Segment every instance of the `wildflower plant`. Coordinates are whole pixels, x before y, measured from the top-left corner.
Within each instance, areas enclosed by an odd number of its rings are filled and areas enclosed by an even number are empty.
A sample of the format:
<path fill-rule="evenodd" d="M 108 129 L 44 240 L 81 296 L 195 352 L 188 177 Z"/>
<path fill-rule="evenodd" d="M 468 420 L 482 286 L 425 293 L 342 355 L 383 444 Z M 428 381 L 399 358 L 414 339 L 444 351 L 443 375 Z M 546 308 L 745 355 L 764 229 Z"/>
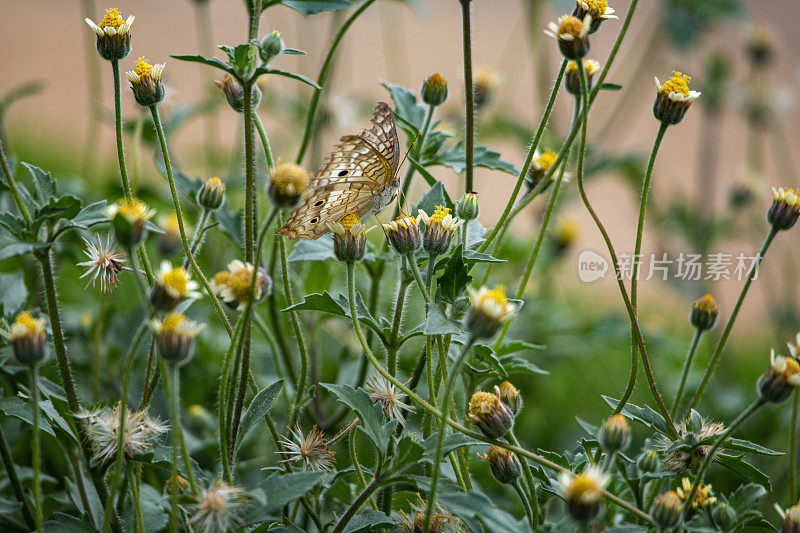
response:
<path fill-rule="evenodd" d="M 88 17 L 87 43 L 112 65 L 116 162 L 113 188 L 58 181 L 43 169 L 13 158 L 0 131 L 0 263 L 0 361 L 3 393 L 0 399 L 0 524 L 10 530 L 177 531 L 412 531 L 699 531 L 800 530 L 796 453 L 800 367 L 796 337 L 787 354 L 753 348 L 759 368 L 740 370 L 729 351 L 745 351 L 771 333 L 759 326 L 747 341 L 732 331 L 742 310 L 765 323 L 745 299 L 774 240 L 790 234 L 800 214 L 795 177 L 788 171 L 768 204 L 758 202 L 759 182 L 718 219 L 705 205 L 665 213 L 659 197 L 649 201 L 657 157 L 668 128 L 708 117 L 697 83 L 680 71 L 657 85 L 650 124 L 656 134 L 647 162 L 628 156 L 605 136 L 595 145 L 593 104 L 622 86 L 606 81 L 638 12 L 635 0 L 620 14 L 605 0 L 579 0 L 545 28 L 534 16 L 536 62 L 549 84 L 529 107 L 539 114 L 536 126 L 510 114 L 496 70 L 472 67 L 475 1 L 459 0 L 461 38 L 455 47 L 463 59 L 463 76 L 428 75 L 412 90 L 386 80 L 380 138 L 367 130 L 327 160 L 327 173 L 313 173 L 340 114 L 333 72 L 345 40 L 377 0 L 314 2 L 246 0 L 246 39 L 198 54 L 173 54 L 169 58 L 205 69 L 213 100 L 188 112 L 213 126 L 223 113 L 242 135 L 229 172 L 212 156 L 225 150 L 220 143 L 206 142 L 201 159 L 170 143 L 183 118 L 165 76 L 180 76 L 182 70 L 131 56 L 133 18 L 110 8 L 100 20 Z M 640 296 L 639 261 L 624 278 L 621 252 L 646 251 L 645 231 L 669 231 L 676 216 L 710 250 L 739 222 L 766 235 L 733 301 L 710 279 L 680 285 L 686 307 L 678 312 Z M 561 284 L 568 259 L 586 234 L 562 206 L 578 199 L 601 236 L 620 298 Z M 625 171 L 640 201 L 631 250 L 622 247 L 600 218 L 617 203 L 596 210 L 584 184 L 593 173 Z M 264 31 L 259 24 L 265 10 L 294 9 L 304 16 L 339 10 L 316 77 L 286 71 L 288 54 L 306 71 L 316 64 L 290 45 L 310 23 Z M 329 230 L 316 240 L 292 240 L 277 231 L 295 207 L 316 202 L 313 223 Z M 764 31 L 745 43 L 751 70 L 763 78 L 779 48 Z M 499 133 L 519 137 L 525 156 L 517 162 L 485 146 Z M 649 109 L 623 93 L 612 120 Z M 585 354 L 624 373 L 622 382 L 589 368 Z M 725 109 L 722 87 L 703 87 L 715 115 Z M 155 148 L 155 168 L 140 168 L 142 141 Z M 211 23 L 210 12 L 197 0 L 198 21 Z M 140 15 L 136 43 L 158 30 L 142 26 Z M 788 454 L 769 448 L 787 433 Z M 764 129 L 777 114 L 765 111 L 756 122 Z M 766 269 L 758 286 L 779 287 Z M 141 179 L 146 171 L 161 173 L 164 182 Z M 540 200 L 536 218 L 519 216 Z M 777 292 L 793 294 L 795 285 L 785 280 Z M 515 231 L 527 220 L 535 235 Z M 122 91 L 121 63 L 131 91 Z M 551 73 L 549 55 L 562 60 Z M 761 211 L 745 221 L 750 206 Z M 778 514 L 762 512 L 774 502 Z"/>

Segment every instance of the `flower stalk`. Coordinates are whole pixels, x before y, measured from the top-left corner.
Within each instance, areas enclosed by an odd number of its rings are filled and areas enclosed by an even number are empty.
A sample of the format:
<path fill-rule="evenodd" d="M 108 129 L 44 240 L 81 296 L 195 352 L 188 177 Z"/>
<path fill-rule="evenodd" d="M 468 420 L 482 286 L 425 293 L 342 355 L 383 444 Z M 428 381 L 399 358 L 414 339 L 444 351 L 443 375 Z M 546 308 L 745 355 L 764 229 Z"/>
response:
<path fill-rule="evenodd" d="M 471 23 L 470 16 L 471 0 L 460 0 L 462 17 L 463 61 L 464 71 L 465 93 L 466 137 L 465 147 L 466 157 L 465 180 L 465 193 L 473 192 L 473 182 L 474 166 L 473 162 L 474 152 L 474 115 L 475 114 L 472 60 Z M 466 223 L 464 233 L 466 239 Z M 432 504 L 429 497 L 429 506 Z"/>
<path fill-rule="evenodd" d="M 673 417 L 677 416 L 680 403 L 687 379 L 699 341 L 703 333 L 703 329 L 697 328 L 690 345 L 685 361 L 678 389 L 672 406 L 671 413 Z"/>

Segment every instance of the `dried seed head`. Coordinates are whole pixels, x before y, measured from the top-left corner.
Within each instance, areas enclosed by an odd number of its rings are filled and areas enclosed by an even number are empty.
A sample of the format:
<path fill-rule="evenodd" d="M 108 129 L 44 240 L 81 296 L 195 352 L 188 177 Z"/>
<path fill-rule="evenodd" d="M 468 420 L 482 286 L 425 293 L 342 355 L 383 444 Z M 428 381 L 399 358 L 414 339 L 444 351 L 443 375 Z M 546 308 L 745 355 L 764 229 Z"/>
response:
<path fill-rule="evenodd" d="M 217 481 L 208 488 L 201 490 L 193 507 L 192 517 L 189 522 L 193 529 L 201 533 L 226 533 L 234 529 L 238 521 L 238 512 L 246 503 L 245 495 L 242 488 Z"/>
<path fill-rule="evenodd" d="M 117 454 L 119 439 L 120 417 L 120 407 L 118 403 L 114 408 L 104 408 L 91 411 L 83 411 L 79 416 L 87 421 L 87 434 L 94 453 L 92 460 L 100 464 L 105 464 L 113 461 Z M 151 418 L 146 411 L 135 411 L 125 410 L 124 437 L 124 449 L 125 457 L 129 459 L 148 452 L 159 436 L 167 431 L 168 427 L 155 418 Z"/>
<path fill-rule="evenodd" d="M 334 457 L 334 452 L 329 448 L 322 432 L 315 426 L 304 436 L 298 423 L 295 429 L 290 431 L 292 438 L 282 437 L 281 442 L 285 450 L 277 453 L 283 454 L 285 458 L 281 462 L 301 462 L 304 470 L 318 470 L 329 471 L 333 469 Z"/>
<path fill-rule="evenodd" d="M 77 266 L 86 267 L 86 271 L 80 278 L 89 277 L 87 284 L 94 284 L 99 279 L 101 291 L 105 293 L 109 292 L 114 289 L 118 280 L 118 274 L 123 268 L 125 260 L 124 259 L 125 254 L 117 251 L 110 235 L 107 235 L 104 242 L 100 235 L 95 235 L 96 242 L 91 242 L 85 239 L 86 248 L 84 252 L 88 257 L 88 261 L 77 263 Z"/>

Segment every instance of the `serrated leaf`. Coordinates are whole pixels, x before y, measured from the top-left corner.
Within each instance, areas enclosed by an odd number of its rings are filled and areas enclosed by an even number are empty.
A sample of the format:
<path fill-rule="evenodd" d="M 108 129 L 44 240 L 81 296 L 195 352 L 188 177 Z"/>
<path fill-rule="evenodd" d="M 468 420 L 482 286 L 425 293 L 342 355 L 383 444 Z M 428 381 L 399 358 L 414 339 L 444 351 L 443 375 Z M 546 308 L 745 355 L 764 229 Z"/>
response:
<path fill-rule="evenodd" d="M 464 250 L 464 251 L 462 256 L 465 262 L 476 263 L 501 263 L 508 261 L 504 259 L 499 259 L 494 257 L 489 254 L 481 253 L 471 249 Z M 470 236 L 468 232 L 468 238 Z"/>
<path fill-rule="evenodd" d="M 773 456 L 780 456 L 785 455 L 785 453 L 767 448 L 745 440 L 732 438 L 725 442 L 723 448 L 730 450 L 737 450 L 760 455 Z"/>
<path fill-rule="evenodd" d="M 0 398 L 0 411 L 7 416 L 19 419 L 31 426 L 33 425 L 33 413 L 30 404 L 15 396 L 9 396 Z M 45 417 L 40 417 L 39 422 L 39 428 L 52 436 L 55 436 L 53 429 Z"/>
<path fill-rule="evenodd" d="M 746 510 L 754 509 L 758 504 L 761 498 L 767 494 L 765 488 L 757 484 L 746 484 L 738 487 L 727 499 L 729 505 L 735 509 L 740 516 Z"/>
<path fill-rule="evenodd" d="M 295 305 L 282 310 L 282 311 L 301 310 L 309 310 L 325 312 L 344 317 L 350 318 L 350 313 L 349 300 L 343 295 L 339 295 L 336 299 L 327 292 L 306 295 L 303 301 Z M 361 297 L 360 293 L 356 293 L 356 308 L 359 320 L 376 332 L 380 330 L 379 326 L 368 310 Z"/>
<path fill-rule="evenodd" d="M 519 170 L 512 164 L 500 159 L 501 153 L 490 150 L 484 146 L 475 146 L 473 153 L 473 166 L 495 170 L 499 170 L 517 176 L 519 175 Z M 454 147 L 447 151 L 443 152 L 428 160 L 422 162 L 423 166 L 436 165 L 441 165 L 449 167 L 458 173 L 462 173 L 466 168 L 466 152 L 460 140 Z"/>
<path fill-rule="evenodd" d="M 279 380 L 258 392 L 251 402 L 242 418 L 237 436 L 237 447 L 241 442 L 249 431 L 254 427 L 256 423 L 266 415 L 272 407 L 275 399 L 283 386 L 283 380 Z"/>
<path fill-rule="evenodd" d="M 424 329 L 424 335 L 435 335 L 460 334 L 462 329 L 459 323 L 451 319 L 446 316 L 440 302 L 432 302 L 425 305 L 427 313 Z"/>
<path fill-rule="evenodd" d="M 236 75 L 236 73 L 232 66 L 215 57 L 209 58 L 199 55 L 171 55 L 172 58 L 182 61 L 199 63 L 219 69 L 232 75 Z"/>
<path fill-rule="evenodd" d="M 260 487 L 264 492 L 266 499 L 266 503 L 268 511 L 273 511 L 279 509 L 288 503 L 302 496 L 312 489 L 319 481 L 325 473 L 317 470 L 308 472 L 300 472 L 281 474 L 276 473 L 271 475 L 261 483 Z"/>
<path fill-rule="evenodd" d="M 669 431 L 666 422 L 662 416 L 651 408 L 647 406 L 643 408 L 628 402 L 622 410 L 622 414 L 628 417 L 636 420 L 642 423 L 649 428 L 654 429 L 665 435 L 669 435 Z M 602 396 L 608 405 L 615 409 L 620 401 L 606 396 Z"/>
<path fill-rule="evenodd" d="M 25 168 L 33 179 L 34 187 L 34 198 L 36 202 L 40 207 L 45 205 L 51 198 L 56 195 L 56 183 L 51 174 L 38 167 L 24 162 L 19 163 Z"/>
<path fill-rule="evenodd" d="M 769 477 L 754 466 L 746 461 L 740 456 L 731 456 L 720 453 L 715 456 L 714 461 L 719 464 L 727 468 L 735 473 L 741 478 L 746 481 L 760 485 L 768 491 L 772 490 Z"/>
<path fill-rule="evenodd" d="M 472 279 L 472 276 L 470 276 L 462 258 L 461 245 L 459 245 L 448 260 L 443 273 L 437 280 L 437 284 L 441 294 L 442 300 L 452 305 L 463 292 Z"/>
<path fill-rule="evenodd" d="M 104 222 L 108 222 L 108 216 L 106 215 L 107 201 L 103 200 L 88 205 L 84 207 L 73 217 L 69 220 L 65 222 L 61 228 L 61 232 L 69 228 L 87 229 L 93 226 Z"/>
<path fill-rule="evenodd" d="M 60 512 L 56 512 L 51 515 L 49 520 L 42 525 L 42 530 L 46 533 L 96 533 L 95 528 L 91 524 L 84 520 Z"/>
<path fill-rule="evenodd" d="M 353 517 L 343 530 L 343 533 L 353 533 L 365 531 L 375 531 L 379 529 L 383 526 L 396 526 L 397 523 L 391 518 L 382 512 L 371 509 L 366 509 Z"/>
<path fill-rule="evenodd" d="M 425 211 L 427 215 L 432 215 L 436 206 L 442 205 L 453 210 L 454 206 L 453 203 L 445 196 L 445 192 L 441 182 L 436 181 L 428 192 L 424 194 L 417 205 L 412 210 L 412 216 L 416 216 L 420 210 Z"/>
<path fill-rule="evenodd" d="M 322 384 L 322 386 L 334 394 L 338 400 L 354 410 L 360 419 L 359 426 L 370 439 L 382 456 L 385 452 L 398 421 L 392 420 L 384 423 L 384 417 L 380 409 L 363 389 L 355 389 L 349 385 L 331 384 Z"/>

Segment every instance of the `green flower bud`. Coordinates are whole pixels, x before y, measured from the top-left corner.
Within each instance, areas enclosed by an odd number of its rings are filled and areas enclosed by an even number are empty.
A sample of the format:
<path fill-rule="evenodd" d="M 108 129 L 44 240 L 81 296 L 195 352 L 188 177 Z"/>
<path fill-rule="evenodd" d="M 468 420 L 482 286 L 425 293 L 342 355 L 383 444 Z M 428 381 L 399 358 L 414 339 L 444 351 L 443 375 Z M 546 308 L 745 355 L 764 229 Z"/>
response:
<path fill-rule="evenodd" d="M 117 204 L 113 204 L 107 207 L 106 213 L 110 220 L 114 230 L 116 241 L 126 248 L 134 247 L 140 243 L 146 236 L 146 222 L 156 213 L 140 200 L 133 198 L 125 198 L 120 200 Z"/>
<path fill-rule="evenodd" d="M 522 398 L 517 389 L 513 384 L 508 381 L 503 381 L 499 387 L 499 393 L 501 401 L 516 415 L 518 414 L 522 406 Z"/>
<path fill-rule="evenodd" d="M 693 326 L 699 330 L 706 330 L 711 329 L 714 325 L 719 311 L 719 307 L 713 298 L 710 294 L 707 294 L 694 302 L 690 315 L 690 321 Z"/>
<path fill-rule="evenodd" d="M 493 475 L 498 482 L 505 484 L 512 484 L 520 477 L 522 468 L 520 461 L 514 452 L 492 444 L 487 453 L 479 457 L 489 463 Z"/>
<path fill-rule="evenodd" d="M 660 495 L 655 502 L 652 513 L 652 516 L 657 525 L 663 530 L 667 530 L 677 525 L 681 517 L 682 503 L 681 499 L 675 491 L 669 491 Z"/>
<path fill-rule="evenodd" d="M 165 91 L 162 77 L 165 63 L 150 65 L 144 57 L 140 57 L 137 62 L 136 68 L 132 71 L 125 72 L 126 76 L 130 83 L 136 101 L 143 107 L 149 107 L 157 104 L 161 102 L 165 95 Z"/>
<path fill-rule="evenodd" d="M 9 331 L 2 333 L 7 337 L 11 344 L 14 356 L 21 365 L 32 366 L 37 365 L 46 358 L 48 351 L 47 338 L 44 318 L 36 319 L 27 311 L 22 311 L 16 318 Z"/>
<path fill-rule="evenodd" d="M 757 383 L 757 389 L 761 397 L 765 400 L 772 403 L 780 403 L 787 399 L 800 383 L 800 365 L 797 360 L 791 357 L 776 356 L 772 350 L 770 368 L 759 379 Z"/>
<path fill-rule="evenodd" d="M 191 354 L 195 336 L 205 327 L 187 319 L 183 314 L 174 312 L 167 315 L 163 321 L 153 320 L 149 323 L 155 333 L 157 346 L 159 355 L 170 364 L 181 364 L 187 360 Z"/>
<path fill-rule="evenodd" d="M 421 90 L 421 96 L 424 103 L 433 106 L 438 106 L 444 103 L 448 96 L 448 87 L 447 82 L 441 74 L 435 73 L 424 80 Z"/>
<path fill-rule="evenodd" d="M 242 86 L 229 74 L 225 74 L 223 78 L 214 82 L 216 86 L 222 90 L 230 107 L 238 113 L 242 113 L 244 109 L 244 92 Z M 253 109 L 257 108 L 262 98 L 262 93 L 258 86 L 253 83 L 252 92 L 252 105 Z"/>
<path fill-rule="evenodd" d="M 598 436 L 598 440 L 603 450 L 610 453 L 624 450 L 630 443 L 631 437 L 629 424 L 623 415 L 619 414 L 615 414 L 606 420 L 601 427 Z"/>
<path fill-rule="evenodd" d="M 425 232 L 423 238 L 423 247 L 431 256 L 437 256 L 447 252 L 449 248 L 456 230 L 465 221 L 454 218 L 450 213 L 450 209 L 443 206 L 436 206 L 434 213 L 429 216 L 425 212 L 420 210 L 418 215 L 425 225 Z"/>
<path fill-rule="evenodd" d="M 259 48 L 259 55 L 264 64 L 267 65 L 277 56 L 281 54 L 285 48 L 284 42 L 281 33 L 276 30 L 274 30 L 261 41 Z"/>
<path fill-rule="evenodd" d="M 730 531 L 737 525 L 737 513 L 730 505 L 724 502 L 721 502 L 717 504 L 712 512 L 712 518 L 717 527 L 722 531 Z"/>
<path fill-rule="evenodd" d="M 466 193 L 462 199 L 458 204 L 457 209 L 457 214 L 459 218 L 468 221 L 477 219 L 480 213 L 480 208 L 477 193 Z"/>
<path fill-rule="evenodd" d="M 225 190 L 225 186 L 219 177 L 213 177 L 205 182 L 197 194 L 197 201 L 200 206 L 212 210 L 216 210 L 221 206 L 224 199 Z"/>
<path fill-rule="evenodd" d="M 366 249 L 366 227 L 360 222 L 354 213 L 347 213 L 343 219 L 339 222 L 334 222 L 328 221 L 327 225 L 333 233 L 334 253 L 337 260 L 347 263 L 359 261 L 364 257 Z"/>
<path fill-rule="evenodd" d="M 649 450 L 641 455 L 637 460 L 637 467 L 641 472 L 648 473 L 654 473 L 659 470 L 661 462 L 657 452 L 652 450 Z"/>

